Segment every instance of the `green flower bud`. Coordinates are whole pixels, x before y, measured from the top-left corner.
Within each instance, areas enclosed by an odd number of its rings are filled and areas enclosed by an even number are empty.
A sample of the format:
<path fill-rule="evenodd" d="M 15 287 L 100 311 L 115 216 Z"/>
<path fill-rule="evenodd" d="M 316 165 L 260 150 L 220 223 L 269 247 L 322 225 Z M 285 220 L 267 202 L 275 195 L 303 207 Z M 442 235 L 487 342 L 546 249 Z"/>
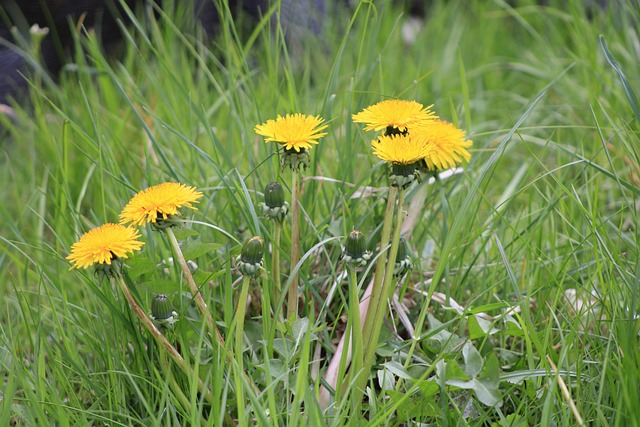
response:
<path fill-rule="evenodd" d="M 404 238 L 400 238 L 399 243 L 394 270 L 394 276 L 400 277 L 407 273 L 412 267 L 412 262 L 410 257 L 408 244 Z"/>
<path fill-rule="evenodd" d="M 357 230 L 353 230 L 348 236 L 346 240 L 346 244 L 343 250 L 342 258 L 344 262 L 352 266 L 357 267 L 365 266 L 371 257 L 371 252 L 366 250 L 366 240 L 363 234 Z"/>
<path fill-rule="evenodd" d="M 265 201 L 266 205 L 270 208 L 274 208 L 283 206 L 285 202 L 284 197 L 284 191 L 281 185 L 277 182 L 270 182 L 265 188 L 264 192 L 265 196 Z"/>
<path fill-rule="evenodd" d="M 173 310 L 172 305 L 166 294 L 160 294 L 155 296 L 152 302 L 151 306 L 151 310 L 152 316 L 156 319 L 162 320 L 170 317 Z"/>
<path fill-rule="evenodd" d="M 353 258 L 360 258 L 365 254 L 366 250 L 366 242 L 364 236 L 361 231 L 356 230 L 352 230 L 348 236 L 346 242 L 345 253 Z"/>
<path fill-rule="evenodd" d="M 262 237 L 254 236 L 247 241 L 243 246 L 241 254 L 237 261 L 239 270 L 245 275 L 254 277 L 259 275 L 260 271 L 262 268 L 263 246 L 264 246 Z"/>
<path fill-rule="evenodd" d="M 158 294 L 153 298 L 151 305 L 151 318 L 158 327 L 165 327 L 169 329 L 173 329 L 173 325 L 178 319 L 178 314 L 173 310 L 173 306 L 167 295 L 163 294 Z"/>
<path fill-rule="evenodd" d="M 289 210 L 289 204 L 284 199 L 284 191 L 281 185 L 277 182 L 270 182 L 265 188 L 264 193 L 265 201 L 260 204 L 263 216 L 282 223 Z"/>

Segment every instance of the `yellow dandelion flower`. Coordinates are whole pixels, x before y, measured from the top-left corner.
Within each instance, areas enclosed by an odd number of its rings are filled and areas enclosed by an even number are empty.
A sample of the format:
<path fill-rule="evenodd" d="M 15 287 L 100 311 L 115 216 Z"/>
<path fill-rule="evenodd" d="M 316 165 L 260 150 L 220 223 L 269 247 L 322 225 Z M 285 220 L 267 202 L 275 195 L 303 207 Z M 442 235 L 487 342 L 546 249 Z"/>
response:
<path fill-rule="evenodd" d="M 190 203 L 195 203 L 202 197 L 202 193 L 197 191 L 194 187 L 187 186 L 183 184 L 171 182 L 164 183 L 150 187 L 139 192 L 127 203 L 120 215 L 121 223 L 131 223 L 137 226 L 145 225 L 147 223 L 156 223 L 158 219 L 166 219 L 170 216 L 178 215 L 180 207 L 187 207 L 193 209 L 197 209 Z"/>
<path fill-rule="evenodd" d="M 284 146 L 285 150 L 294 150 L 299 153 L 303 149 L 310 149 L 312 144 L 317 144 L 320 138 L 328 134 L 321 131 L 327 128 L 327 125 L 320 126 L 324 120 L 318 116 L 305 115 L 298 113 L 293 115 L 288 114 L 283 117 L 278 115 L 276 120 L 268 120 L 265 124 L 256 125 L 255 132 L 259 135 L 266 137 L 265 142 L 276 142 Z"/>
<path fill-rule="evenodd" d="M 72 262 L 72 268 L 86 268 L 94 264 L 106 264 L 110 265 L 115 258 L 127 258 L 127 253 L 140 249 L 144 243 L 137 240 L 140 236 L 139 232 L 136 229 L 119 224 L 108 223 L 91 230 L 82 235 L 80 239 L 72 245 L 72 249 L 70 254 L 66 259 Z"/>
<path fill-rule="evenodd" d="M 430 170 L 442 170 L 454 167 L 463 161 L 469 162 L 471 156 L 467 149 L 472 146 L 472 141 L 466 139 L 464 131 L 458 128 L 452 124 L 442 120 L 436 120 L 431 124 L 416 131 L 415 136 L 422 139 L 428 144 L 432 144 L 434 148 L 429 154 L 424 157 L 425 163 Z"/>
<path fill-rule="evenodd" d="M 430 110 L 431 106 L 425 107 L 421 104 L 415 101 L 395 100 L 386 100 L 371 106 L 356 114 L 352 115 L 353 121 L 359 123 L 366 123 L 364 130 L 372 130 L 377 131 L 386 129 L 388 134 L 396 132 L 403 133 L 411 129 L 420 127 L 433 121 L 437 116 Z"/>
<path fill-rule="evenodd" d="M 434 147 L 426 142 L 422 139 L 416 138 L 410 134 L 398 134 L 396 135 L 389 135 L 381 136 L 376 140 L 372 141 L 373 154 L 382 160 L 395 164 L 403 164 L 407 165 L 412 164 L 424 158 L 430 154 Z"/>

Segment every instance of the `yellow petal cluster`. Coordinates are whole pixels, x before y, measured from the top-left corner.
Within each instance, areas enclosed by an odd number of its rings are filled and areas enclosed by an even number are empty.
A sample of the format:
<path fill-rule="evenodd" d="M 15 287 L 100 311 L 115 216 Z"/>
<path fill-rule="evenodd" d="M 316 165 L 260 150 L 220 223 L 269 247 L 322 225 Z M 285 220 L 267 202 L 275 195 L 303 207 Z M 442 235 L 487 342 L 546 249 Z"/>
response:
<path fill-rule="evenodd" d="M 259 135 L 266 137 L 265 142 L 276 142 L 284 146 L 285 150 L 294 150 L 299 153 L 303 149 L 310 149 L 313 144 L 317 144 L 320 138 L 328 134 L 321 131 L 327 128 L 327 125 L 321 125 L 324 121 L 321 117 L 317 116 L 305 115 L 298 113 L 293 115 L 289 114 L 284 116 L 278 115 L 276 119 L 267 120 L 267 122 L 256 126 L 254 130 Z"/>
<path fill-rule="evenodd" d="M 431 106 L 425 107 L 421 104 L 415 101 L 397 100 L 385 100 L 371 106 L 356 114 L 352 115 L 353 121 L 357 123 L 366 123 L 364 130 L 371 130 L 378 131 L 390 128 L 396 129 L 400 132 L 412 131 L 433 121 L 437 116 L 430 110 Z"/>
<path fill-rule="evenodd" d="M 408 165 L 416 162 L 430 155 L 433 149 L 433 145 L 427 143 L 423 140 L 415 137 L 412 134 L 400 135 L 389 135 L 381 136 L 376 140 L 372 141 L 373 154 L 382 160 L 397 164 L 403 164 Z"/>
<path fill-rule="evenodd" d="M 72 249 L 70 254 L 67 258 L 72 264 L 72 268 L 86 268 L 95 264 L 110 264 L 115 257 L 122 258 L 128 258 L 127 253 L 140 249 L 144 243 L 137 240 L 140 236 L 139 232 L 136 229 L 119 224 L 107 223 L 89 231 L 82 235 L 78 241 L 72 245 Z"/>
<path fill-rule="evenodd" d="M 464 161 L 469 161 L 471 156 L 467 149 L 472 146 L 472 141 L 466 139 L 464 131 L 450 123 L 443 120 L 436 120 L 431 124 L 424 128 L 417 130 L 414 134 L 415 137 L 434 147 L 432 151 L 424 157 L 425 163 L 430 170 L 442 170 L 454 167 Z"/>
<path fill-rule="evenodd" d="M 150 187 L 139 192 L 127 203 L 120 215 L 121 223 L 130 223 L 136 226 L 142 226 L 148 223 L 155 223 L 159 218 L 166 219 L 170 216 L 178 215 L 180 208 L 185 207 L 196 209 L 192 204 L 197 202 L 202 196 L 202 193 L 197 191 L 194 187 L 187 186 L 183 184 L 172 182 L 166 182 L 164 183 Z"/>

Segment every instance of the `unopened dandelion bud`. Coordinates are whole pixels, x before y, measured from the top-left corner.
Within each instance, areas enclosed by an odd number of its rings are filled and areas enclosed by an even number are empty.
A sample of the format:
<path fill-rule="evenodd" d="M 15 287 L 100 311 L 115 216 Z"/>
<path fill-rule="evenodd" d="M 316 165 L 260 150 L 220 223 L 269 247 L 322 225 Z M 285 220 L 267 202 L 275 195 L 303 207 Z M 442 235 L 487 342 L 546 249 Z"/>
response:
<path fill-rule="evenodd" d="M 345 246 L 343 249 L 343 253 L 342 257 L 343 261 L 349 265 L 356 267 L 360 267 L 365 266 L 371 257 L 371 252 L 366 250 L 366 240 L 363 234 L 357 230 L 353 230 L 347 237 Z"/>
<path fill-rule="evenodd" d="M 258 276 L 262 268 L 263 248 L 263 239 L 258 236 L 254 236 L 247 241 L 243 246 L 241 254 L 237 261 L 239 270 L 245 275 L 254 277 Z"/>
<path fill-rule="evenodd" d="M 172 329 L 179 316 L 173 309 L 173 306 L 167 295 L 163 294 L 159 294 L 154 297 L 151 306 L 151 318 L 158 327 L 165 327 L 169 329 Z"/>
<path fill-rule="evenodd" d="M 265 202 L 268 207 L 272 208 L 279 207 L 283 206 L 285 202 L 284 197 L 284 191 L 281 185 L 277 182 L 270 182 L 265 188 Z"/>
<path fill-rule="evenodd" d="M 265 201 L 260 204 L 264 218 L 265 217 L 282 223 L 289 210 L 289 204 L 284 199 L 284 191 L 281 185 L 277 182 L 270 182 L 265 188 L 264 193 Z"/>
<path fill-rule="evenodd" d="M 401 238 L 399 241 L 398 251 L 394 268 L 394 276 L 400 277 L 407 273 L 412 267 L 412 262 L 410 257 L 408 244 L 404 238 Z"/>
<path fill-rule="evenodd" d="M 155 296 L 152 302 L 151 307 L 152 316 L 156 319 L 165 319 L 171 316 L 172 310 L 172 304 L 166 294 L 160 294 Z"/>

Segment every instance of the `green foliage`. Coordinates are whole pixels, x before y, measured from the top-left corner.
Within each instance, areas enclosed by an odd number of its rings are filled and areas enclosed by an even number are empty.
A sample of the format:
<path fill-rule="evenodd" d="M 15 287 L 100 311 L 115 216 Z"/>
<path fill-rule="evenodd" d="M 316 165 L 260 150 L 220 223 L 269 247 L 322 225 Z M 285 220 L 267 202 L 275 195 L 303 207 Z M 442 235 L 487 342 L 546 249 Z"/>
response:
<path fill-rule="evenodd" d="M 640 142 L 634 82 L 639 80 L 637 5 L 632 1 L 609 2 L 604 10 L 585 1 L 515 2 L 432 1 L 421 28 L 406 39 L 409 17 L 391 2 L 362 2 L 329 20 L 321 36 L 291 41 L 267 14 L 255 27 L 236 25 L 225 14 L 219 35 L 209 39 L 183 29 L 187 19 L 177 9 L 138 19 L 131 13 L 126 40 L 115 55 L 105 55 L 92 31 L 78 33 L 74 63 L 64 68 L 58 84 L 35 74 L 31 104 L 15 107 L 15 121 L 0 115 L 3 129 L 0 194 L 0 425 L 232 425 L 242 407 L 245 425 L 481 425 L 485 426 L 578 425 L 578 416 L 589 426 L 637 425 L 640 373 L 638 302 L 640 263 L 637 205 L 640 192 Z M 398 300 L 387 317 L 363 399 L 358 402 L 346 367 L 335 390 L 323 377 L 346 327 L 349 299 L 338 240 L 354 229 L 362 230 L 375 260 L 385 207 L 386 168 L 370 154 L 370 136 L 352 123 L 351 114 L 390 96 L 432 104 L 440 116 L 464 128 L 474 142 L 471 161 L 461 173 L 408 188 L 404 236 L 415 255 L 414 269 L 397 287 Z M 120 210 L 135 191 L 168 180 L 195 186 L 205 195 L 176 232 L 197 286 L 227 343 L 223 349 L 210 337 L 167 240 L 149 228 L 142 230 L 145 248 L 125 261 L 129 288 L 147 313 L 154 295 L 167 293 L 180 319 L 166 336 L 198 374 L 189 377 L 172 365 L 111 282 L 98 280 L 90 270 L 70 271 L 65 258 L 79 235 L 98 224 L 117 221 Z M 266 272 L 248 289 L 240 366 L 225 356 L 234 352 L 233 332 L 241 280 L 234 261 L 247 237 L 260 236 L 265 240 L 264 267 L 269 269 L 277 252 L 288 278 L 291 231 L 286 225 L 276 241 L 273 224 L 259 215 L 265 184 L 278 180 L 289 198 L 288 173 L 280 170 L 277 148 L 254 135 L 254 125 L 289 111 L 323 116 L 329 124 L 328 135 L 313 149 L 300 194 L 300 318 L 285 320 L 281 306 L 287 295 Z M 362 294 L 373 275 L 371 264 L 357 274 Z M 209 402 L 198 389 L 198 378 L 212 394 Z M 328 409 L 319 396 L 328 390 Z"/>

